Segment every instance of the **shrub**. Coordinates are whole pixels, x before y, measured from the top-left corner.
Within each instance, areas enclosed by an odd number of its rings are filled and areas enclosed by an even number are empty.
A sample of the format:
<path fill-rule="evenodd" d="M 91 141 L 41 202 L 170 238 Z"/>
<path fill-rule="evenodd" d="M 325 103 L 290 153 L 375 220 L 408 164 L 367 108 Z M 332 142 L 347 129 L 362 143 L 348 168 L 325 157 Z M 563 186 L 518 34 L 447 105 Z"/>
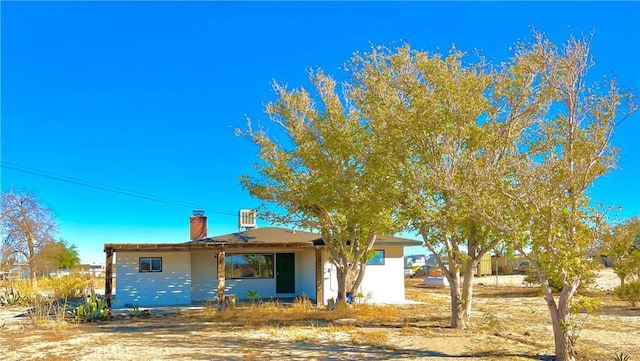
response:
<path fill-rule="evenodd" d="M 72 310 L 72 314 L 75 320 L 81 322 L 91 322 L 108 318 L 110 315 L 110 311 L 107 305 L 107 301 L 104 297 L 97 295 L 93 290 L 90 295 L 84 297 L 80 304 Z"/>
<path fill-rule="evenodd" d="M 5 293 L 0 295 L 0 305 L 8 305 L 10 306 L 14 305 L 19 304 L 22 299 L 22 296 L 19 290 L 14 288 L 13 286 L 9 287 L 11 288 L 5 289 Z"/>
<path fill-rule="evenodd" d="M 621 300 L 628 302 L 632 307 L 636 307 L 637 304 L 640 300 L 640 280 L 636 280 L 614 288 L 614 292 L 617 297 Z"/>
<path fill-rule="evenodd" d="M 54 299 L 68 299 L 81 297 L 85 292 L 87 284 L 87 280 L 75 275 L 66 275 L 61 277 L 54 277 L 44 280 L 41 284 L 42 289 L 46 290 Z"/>
<path fill-rule="evenodd" d="M 66 304 L 54 300 L 41 297 L 29 303 L 29 309 L 26 313 L 32 325 L 36 327 L 48 324 L 53 317 L 58 327 L 63 327 L 65 324 L 65 318 Z"/>

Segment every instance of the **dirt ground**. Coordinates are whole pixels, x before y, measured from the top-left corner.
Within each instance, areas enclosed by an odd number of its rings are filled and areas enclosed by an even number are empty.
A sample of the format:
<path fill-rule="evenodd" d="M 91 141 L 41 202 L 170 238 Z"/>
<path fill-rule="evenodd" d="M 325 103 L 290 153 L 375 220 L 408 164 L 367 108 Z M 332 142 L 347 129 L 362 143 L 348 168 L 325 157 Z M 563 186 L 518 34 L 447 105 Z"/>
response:
<path fill-rule="evenodd" d="M 449 290 L 420 287 L 421 280 L 406 280 L 406 299 L 422 302 L 416 305 L 370 307 L 358 306 L 339 315 L 324 310 L 315 318 L 293 319 L 285 307 L 267 308 L 252 306 L 236 309 L 232 315 L 224 315 L 212 308 L 195 312 L 177 308 L 174 313 L 153 313 L 148 318 L 134 318 L 119 316 L 109 320 L 88 324 L 67 323 L 60 320 L 51 320 L 47 324 L 34 326 L 21 308 L 0 308 L 0 360 L 134 360 L 145 359 L 168 360 L 361 360 L 521 360 L 542 359 L 553 353 L 553 343 L 548 311 L 537 289 L 522 285 L 522 276 L 498 276 L 476 278 L 471 330 L 455 330 L 447 327 L 449 320 Z M 604 270 L 598 277 L 593 295 L 602 298 L 603 306 L 598 317 L 587 318 L 578 343 L 580 360 L 612 360 L 615 352 L 623 352 L 631 356 L 631 360 L 640 360 L 640 309 L 632 309 L 614 298 L 610 291 L 618 282 L 611 270 Z"/>

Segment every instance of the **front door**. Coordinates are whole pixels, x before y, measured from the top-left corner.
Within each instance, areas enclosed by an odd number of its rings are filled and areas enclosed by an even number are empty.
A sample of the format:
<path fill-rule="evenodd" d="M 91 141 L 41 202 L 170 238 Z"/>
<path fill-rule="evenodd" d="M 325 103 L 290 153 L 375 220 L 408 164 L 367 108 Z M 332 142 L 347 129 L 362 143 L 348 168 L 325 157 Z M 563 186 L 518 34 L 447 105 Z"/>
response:
<path fill-rule="evenodd" d="M 294 253 L 276 253 L 276 293 L 295 293 L 295 277 L 294 272 L 295 268 L 294 257 Z"/>

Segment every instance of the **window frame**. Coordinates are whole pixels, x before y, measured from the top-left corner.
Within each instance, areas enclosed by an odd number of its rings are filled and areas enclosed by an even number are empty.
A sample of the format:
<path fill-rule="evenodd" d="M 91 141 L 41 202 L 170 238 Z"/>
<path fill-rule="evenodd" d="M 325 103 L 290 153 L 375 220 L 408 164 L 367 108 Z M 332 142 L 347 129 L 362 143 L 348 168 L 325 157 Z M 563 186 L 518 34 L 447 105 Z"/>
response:
<path fill-rule="evenodd" d="M 138 263 L 139 269 L 139 273 L 159 273 L 163 272 L 163 261 L 162 257 L 139 257 Z M 142 264 L 143 260 L 147 260 L 149 263 L 149 270 L 143 269 Z M 153 260 L 159 260 L 160 264 L 160 268 L 158 269 L 154 269 L 153 264 L 154 264 Z"/>
<path fill-rule="evenodd" d="M 263 279 L 275 279 L 275 253 L 235 253 L 231 254 L 227 253 L 225 256 L 225 280 L 240 280 Z M 252 277 L 243 276 L 237 277 L 233 276 L 233 268 L 235 264 L 233 263 L 230 264 L 231 272 L 227 269 L 227 261 L 231 258 L 232 260 L 235 255 L 235 257 L 258 256 L 271 256 L 270 272 L 270 276 L 266 276 Z M 262 268 L 261 269 L 262 263 L 259 263 L 258 266 L 259 271 L 261 272 Z M 268 262 L 265 261 L 264 265 L 268 265 Z"/>
<path fill-rule="evenodd" d="M 374 266 L 385 265 L 386 253 L 384 249 L 373 249 L 375 250 L 371 250 L 376 253 L 375 254 L 371 259 L 367 260 L 366 265 L 369 266 Z M 383 255 L 382 256 L 379 261 L 376 262 L 377 256 L 379 254 Z"/>

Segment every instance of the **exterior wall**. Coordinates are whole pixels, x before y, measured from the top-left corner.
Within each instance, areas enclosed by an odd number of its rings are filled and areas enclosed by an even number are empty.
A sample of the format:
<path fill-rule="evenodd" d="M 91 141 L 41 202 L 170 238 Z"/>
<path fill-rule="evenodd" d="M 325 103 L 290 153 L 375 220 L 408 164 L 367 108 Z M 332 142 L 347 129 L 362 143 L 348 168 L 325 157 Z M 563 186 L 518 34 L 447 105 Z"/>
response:
<path fill-rule="evenodd" d="M 204 251 L 200 252 L 191 252 L 191 267 L 192 281 L 191 296 L 192 302 L 217 301 L 217 252 Z"/>
<path fill-rule="evenodd" d="M 179 305 L 191 304 L 191 254 L 187 252 L 117 252 L 116 270 L 117 280 L 113 308 L 126 307 L 131 304 L 142 306 Z M 162 272 L 139 272 L 139 257 L 162 257 Z"/>
<path fill-rule="evenodd" d="M 359 291 L 365 298 L 363 301 L 370 303 L 399 303 L 405 301 L 404 272 L 403 246 L 385 246 L 383 247 L 374 247 L 375 250 L 385 250 L 385 256 L 384 265 L 367 265 L 364 278 L 360 286 Z M 330 298 L 337 299 L 338 290 L 335 266 L 327 262 L 324 268 L 324 292 L 325 304 Z M 330 257 L 327 253 L 326 258 Z"/>
<path fill-rule="evenodd" d="M 405 301 L 404 272 L 404 259 L 403 252 L 404 250 L 402 246 L 387 246 L 385 247 L 374 247 L 375 250 L 385 250 L 385 265 L 367 265 L 364 278 L 360 287 L 360 292 L 368 298 L 367 302 L 378 303 L 395 303 Z"/>
<path fill-rule="evenodd" d="M 248 299 L 247 291 L 258 291 L 260 298 L 265 299 L 280 297 L 295 297 L 303 294 L 310 298 L 315 300 L 315 250 L 311 249 L 298 250 L 290 249 L 275 250 L 271 249 L 245 248 L 241 250 L 227 250 L 226 255 L 255 253 L 266 254 L 272 254 L 283 253 L 294 253 L 295 271 L 295 293 L 276 293 L 276 287 L 275 268 L 273 278 L 248 279 L 225 279 L 225 294 L 235 294 L 237 299 Z M 208 301 L 215 301 L 217 297 L 217 252 L 199 251 L 191 253 L 191 263 L 192 284 L 191 297 L 193 302 Z"/>

